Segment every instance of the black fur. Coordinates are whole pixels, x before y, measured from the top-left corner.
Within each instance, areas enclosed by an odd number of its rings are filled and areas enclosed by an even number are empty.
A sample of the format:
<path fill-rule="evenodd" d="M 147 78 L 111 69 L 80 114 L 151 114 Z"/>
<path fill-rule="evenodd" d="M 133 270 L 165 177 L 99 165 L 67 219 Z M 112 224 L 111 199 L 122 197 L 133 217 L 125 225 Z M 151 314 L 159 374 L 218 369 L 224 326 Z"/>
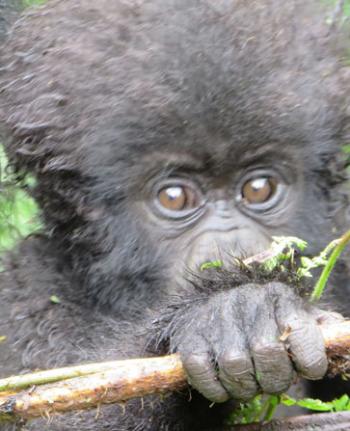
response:
<path fill-rule="evenodd" d="M 171 241 L 167 228 L 153 221 L 145 205 L 150 180 L 171 176 L 176 166 L 212 185 L 247 168 L 247 158 L 277 166 L 295 187 L 298 198 L 283 215 L 264 219 L 263 229 L 235 235 L 234 253 L 241 257 L 256 253 L 265 246 L 261 238 L 281 234 L 298 236 L 308 241 L 313 254 L 345 228 L 347 199 L 344 189 L 345 165 L 339 151 L 349 138 L 349 70 L 341 60 L 341 46 L 325 23 L 324 15 L 312 1 L 180 0 L 117 1 L 57 0 L 24 15 L 15 26 L 2 52 L 0 107 L 2 137 L 17 176 L 34 175 L 37 180 L 31 192 L 39 204 L 44 225 L 42 233 L 23 241 L 17 250 L 7 256 L 0 289 L 0 334 L 8 338 L 0 346 L 1 375 L 5 376 L 22 371 L 92 361 L 166 353 L 168 347 L 178 350 L 191 321 L 212 315 L 216 297 L 215 283 L 198 291 L 183 270 L 183 258 L 192 241 L 179 242 L 180 234 Z M 109 406 L 96 418 L 95 412 L 63 416 L 51 421 L 37 421 L 25 426 L 30 430 L 141 430 L 195 430 L 221 425 L 230 406 L 227 402 L 209 409 L 210 403 L 194 391 L 191 403 L 188 394 L 174 394 L 162 399 L 147 397 L 143 408 L 137 399 L 123 407 Z M 240 310 L 259 283 L 250 284 L 243 276 L 239 288 L 221 292 L 236 300 L 228 317 L 223 317 L 222 325 L 229 321 L 231 312 L 237 321 L 255 317 L 253 307 Z M 349 305 L 348 267 L 344 265 L 335 285 L 343 292 L 333 294 L 333 306 L 338 296 Z M 274 296 L 284 299 L 292 295 L 290 303 L 302 309 L 300 297 L 288 289 L 271 286 Z M 163 318 L 168 322 L 160 331 L 170 337 L 170 343 L 160 343 L 158 352 L 148 350 L 148 341 L 159 338 L 159 325 Z M 167 318 L 174 308 L 174 297 L 179 318 L 169 323 Z M 60 305 L 50 302 L 51 294 L 60 297 Z M 229 252 L 229 245 L 223 241 L 222 254 Z"/>
<path fill-rule="evenodd" d="M 0 43 L 2 43 L 6 36 L 8 30 L 12 22 L 15 20 L 19 13 L 23 8 L 23 4 L 21 0 L 0 0 Z"/>

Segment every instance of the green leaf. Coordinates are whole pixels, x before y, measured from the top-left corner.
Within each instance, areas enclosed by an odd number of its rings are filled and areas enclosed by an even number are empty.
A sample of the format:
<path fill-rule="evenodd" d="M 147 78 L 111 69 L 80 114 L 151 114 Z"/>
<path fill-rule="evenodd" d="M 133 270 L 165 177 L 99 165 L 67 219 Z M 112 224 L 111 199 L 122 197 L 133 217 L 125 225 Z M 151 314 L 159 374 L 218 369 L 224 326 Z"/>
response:
<path fill-rule="evenodd" d="M 56 295 L 52 295 L 50 298 L 50 301 L 55 304 L 60 304 L 61 302 L 61 300 Z"/>
<path fill-rule="evenodd" d="M 248 402 L 244 403 L 240 403 L 236 408 L 231 414 L 227 422 L 228 425 L 247 424 L 255 422 L 258 422 L 263 411 L 264 407 L 262 400 L 262 396 L 258 395 L 252 400 Z"/>
<path fill-rule="evenodd" d="M 303 399 L 299 400 L 298 399 L 297 404 L 298 406 L 306 408 L 311 410 L 318 411 L 332 411 L 333 409 L 331 403 L 324 402 L 318 399 L 306 398 Z"/>
<path fill-rule="evenodd" d="M 339 398 L 332 401 L 332 404 L 336 412 L 341 411 L 345 411 L 350 410 L 350 399 L 348 395 L 345 394 Z"/>
<path fill-rule="evenodd" d="M 201 264 L 200 269 L 201 271 L 212 268 L 221 268 L 223 265 L 223 261 L 219 260 L 215 260 L 213 261 L 203 262 L 205 263 Z"/>
<path fill-rule="evenodd" d="M 315 411 L 332 411 L 333 407 L 331 403 L 325 402 L 322 401 L 318 399 L 306 398 L 298 400 L 293 399 L 293 398 L 286 394 L 281 395 L 281 403 L 286 406 L 294 406 L 294 405 Z"/>
<path fill-rule="evenodd" d="M 281 403 L 286 406 L 292 406 L 296 405 L 297 402 L 298 401 L 286 394 L 282 394 L 281 397 Z"/>

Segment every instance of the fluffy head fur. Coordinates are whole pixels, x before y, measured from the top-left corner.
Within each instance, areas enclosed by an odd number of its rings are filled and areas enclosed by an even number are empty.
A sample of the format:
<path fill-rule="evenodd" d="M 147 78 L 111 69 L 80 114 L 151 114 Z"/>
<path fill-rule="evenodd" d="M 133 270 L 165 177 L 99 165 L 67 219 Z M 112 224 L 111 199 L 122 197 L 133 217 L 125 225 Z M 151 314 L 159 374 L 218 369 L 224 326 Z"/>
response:
<path fill-rule="evenodd" d="M 269 158 L 269 151 L 279 151 L 282 165 L 284 157 L 292 157 L 305 171 L 305 187 L 312 202 L 301 202 L 302 206 L 314 206 L 309 221 L 298 222 L 298 234 L 306 238 L 315 237 L 318 229 L 317 216 L 325 218 L 332 203 L 339 208 L 338 195 L 334 187 L 342 177 L 335 155 L 348 136 L 344 126 L 348 124 L 347 74 L 338 59 L 330 53 L 331 41 L 311 2 L 293 1 L 283 5 L 277 0 L 245 2 L 184 0 L 112 1 L 53 1 L 50 6 L 28 14 L 18 22 L 1 57 L 5 66 L 1 72 L 1 110 L 6 148 L 19 173 L 34 173 L 37 181 L 33 193 L 40 205 L 47 230 L 53 239 L 56 248 L 72 261 L 76 271 L 88 276 L 97 290 L 111 283 L 113 279 L 124 280 L 128 287 L 147 279 L 158 290 L 159 258 L 155 249 L 150 251 L 150 241 L 138 214 L 130 209 L 144 180 L 151 175 L 150 166 L 167 170 L 162 155 L 174 154 L 185 159 L 189 153 L 214 177 L 233 169 L 239 154 Z"/>

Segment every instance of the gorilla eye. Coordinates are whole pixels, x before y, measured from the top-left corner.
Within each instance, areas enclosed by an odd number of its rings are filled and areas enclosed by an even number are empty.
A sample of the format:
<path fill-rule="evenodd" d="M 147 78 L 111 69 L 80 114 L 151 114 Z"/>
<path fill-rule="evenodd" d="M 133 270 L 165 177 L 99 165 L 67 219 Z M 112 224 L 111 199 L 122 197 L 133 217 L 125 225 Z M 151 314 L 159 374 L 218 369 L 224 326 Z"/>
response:
<path fill-rule="evenodd" d="M 273 197 L 276 191 L 277 187 L 277 180 L 272 177 L 261 177 L 257 178 L 251 179 L 244 184 L 242 188 L 242 197 L 245 202 L 249 204 L 260 204 L 266 202 Z"/>
<path fill-rule="evenodd" d="M 162 207 L 168 210 L 173 211 L 181 211 L 196 208 L 198 205 L 198 199 L 195 192 L 189 187 L 181 185 L 177 185 L 175 186 L 170 186 L 162 188 L 158 193 L 158 200 Z"/>

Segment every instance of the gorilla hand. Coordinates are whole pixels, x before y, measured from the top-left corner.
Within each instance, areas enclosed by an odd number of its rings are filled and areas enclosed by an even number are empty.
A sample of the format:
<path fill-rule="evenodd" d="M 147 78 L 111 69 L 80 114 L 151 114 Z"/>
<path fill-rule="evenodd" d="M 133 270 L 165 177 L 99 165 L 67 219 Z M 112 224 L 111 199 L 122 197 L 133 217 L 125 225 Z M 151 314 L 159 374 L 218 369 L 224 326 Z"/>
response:
<path fill-rule="evenodd" d="M 280 283 L 271 283 L 263 285 L 249 284 L 215 294 L 207 302 L 194 305 L 177 320 L 171 341 L 172 349 L 179 351 L 191 385 L 207 398 L 215 402 L 223 402 L 230 398 L 248 400 L 259 392 L 272 393 L 279 393 L 288 389 L 295 377 L 295 370 L 304 377 L 310 379 L 321 379 L 327 371 L 327 361 L 323 338 L 315 316 L 320 310 L 313 309 L 303 301 L 292 288 Z M 280 340 L 282 334 L 286 334 L 284 340 Z"/>

